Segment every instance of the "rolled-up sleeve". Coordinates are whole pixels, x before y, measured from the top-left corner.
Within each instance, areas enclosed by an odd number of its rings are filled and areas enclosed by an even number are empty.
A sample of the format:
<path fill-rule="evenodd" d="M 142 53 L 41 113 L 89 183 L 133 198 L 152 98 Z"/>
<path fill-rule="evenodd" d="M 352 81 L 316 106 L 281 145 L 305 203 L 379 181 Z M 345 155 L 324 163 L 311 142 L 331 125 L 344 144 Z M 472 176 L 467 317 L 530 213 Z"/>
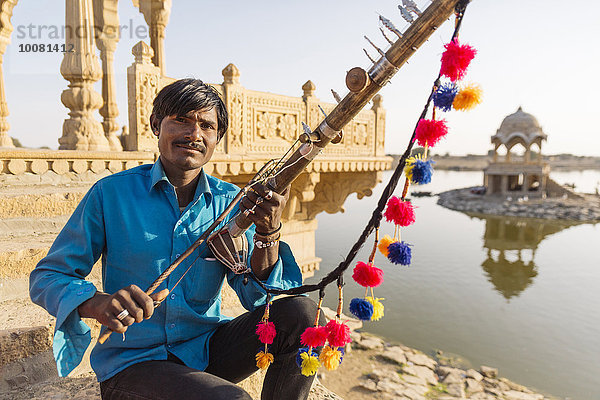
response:
<path fill-rule="evenodd" d="M 302 276 L 301 271 L 288 244 L 281 241 L 279 243 L 279 257 L 270 274 L 262 283 L 268 288 L 286 290 L 291 288 L 300 286 L 302 283 Z M 244 285 L 244 275 L 236 275 L 232 271 L 228 271 L 228 281 L 230 285 L 236 292 L 244 308 L 251 311 L 260 306 L 265 304 L 266 298 L 266 293 L 262 287 L 254 281 L 250 280 Z M 254 228 L 250 228 L 246 233 L 249 244 L 249 255 L 254 247 L 252 239 L 254 232 Z M 248 260 L 248 266 L 250 267 L 250 254 Z"/>
<path fill-rule="evenodd" d="M 77 309 L 83 302 L 93 297 L 97 290 L 95 286 L 84 278 L 91 272 L 94 264 L 100 257 L 105 246 L 105 240 L 101 193 L 100 188 L 96 184 L 82 200 L 69 220 L 55 240 L 46 257 L 41 260 L 30 275 L 30 296 L 32 301 L 46 309 L 50 314 L 56 317 L 53 350 L 60 376 L 65 376 L 78 365 L 91 341 L 90 329 L 81 319 Z"/>

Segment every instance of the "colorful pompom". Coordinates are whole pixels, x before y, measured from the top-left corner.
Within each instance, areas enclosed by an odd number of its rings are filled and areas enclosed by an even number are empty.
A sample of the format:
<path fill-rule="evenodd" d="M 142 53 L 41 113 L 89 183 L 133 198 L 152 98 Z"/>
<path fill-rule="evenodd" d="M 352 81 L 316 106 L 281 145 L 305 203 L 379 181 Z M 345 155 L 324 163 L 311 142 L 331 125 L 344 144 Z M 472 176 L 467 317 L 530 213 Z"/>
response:
<path fill-rule="evenodd" d="M 302 366 L 303 357 L 302 359 L 302 354 L 307 354 L 309 349 L 308 347 L 303 347 L 299 349 L 296 358 L 296 362 L 299 368 L 300 367 Z M 311 350 L 311 355 L 315 357 L 318 357 L 318 353 L 313 350 Z"/>
<path fill-rule="evenodd" d="M 373 314 L 373 305 L 367 301 L 359 298 L 355 298 L 351 300 L 349 307 L 351 313 L 361 320 L 365 320 L 366 321 L 370 320 Z"/>
<path fill-rule="evenodd" d="M 452 108 L 454 99 L 458 92 L 458 87 L 453 83 L 448 83 L 439 87 L 434 94 L 433 99 L 434 105 L 439 109 L 445 112 L 450 111 Z"/>
<path fill-rule="evenodd" d="M 337 369 L 341 362 L 343 357 L 343 352 L 337 349 L 338 348 L 333 348 L 329 346 L 325 346 L 322 350 L 319 356 L 319 360 L 324 367 L 328 370 L 333 370 Z"/>
<path fill-rule="evenodd" d="M 418 144 L 422 146 L 426 146 L 427 145 L 431 147 L 435 146 L 439 141 L 442 138 L 448 133 L 448 128 L 445 120 L 437 120 L 421 119 L 418 123 L 416 129 L 416 133 L 415 137 Z"/>
<path fill-rule="evenodd" d="M 320 365 L 318 358 L 314 355 L 309 355 L 308 352 L 300 353 L 301 360 L 301 371 L 302 375 L 306 376 L 310 376 L 315 375 Z M 315 354 L 317 353 L 312 353 Z"/>
<path fill-rule="evenodd" d="M 342 347 L 351 342 L 352 340 L 350 336 L 350 329 L 345 323 L 341 323 L 333 319 L 327 323 L 326 327 L 329 333 L 327 340 L 331 346 L 338 347 Z"/>
<path fill-rule="evenodd" d="M 476 54 L 476 50 L 468 44 L 463 45 L 459 44 L 458 39 L 454 39 L 454 40 L 445 45 L 446 51 L 442 54 L 441 63 L 441 69 L 440 74 L 447 77 L 454 82 L 463 78 L 470 63 Z"/>
<path fill-rule="evenodd" d="M 260 322 L 257 326 L 256 333 L 259 337 L 259 342 L 266 344 L 272 344 L 276 334 L 275 325 L 271 322 Z"/>
<path fill-rule="evenodd" d="M 411 251 L 410 245 L 403 241 L 399 242 L 397 241 L 390 244 L 388 248 L 389 252 L 388 254 L 388 258 L 391 262 L 395 264 L 405 265 L 410 265 L 412 256 Z"/>
<path fill-rule="evenodd" d="M 316 327 L 310 327 L 305 330 L 301 335 L 301 343 L 306 346 L 312 347 L 316 347 L 323 346 L 328 337 L 329 333 L 328 329 L 324 326 L 318 326 Z"/>
<path fill-rule="evenodd" d="M 387 207 L 384 214 L 385 217 L 388 222 L 392 222 L 397 225 L 404 226 L 408 226 L 415 222 L 415 217 L 414 208 L 411 202 L 403 200 L 399 197 L 393 196 L 388 200 Z"/>
<path fill-rule="evenodd" d="M 383 270 L 372 265 L 362 262 L 358 262 L 353 271 L 353 279 L 360 285 L 364 287 L 376 287 L 380 285 L 383 281 Z"/>
<path fill-rule="evenodd" d="M 453 105 L 456 110 L 467 111 L 472 109 L 481 103 L 483 91 L 480 85 L 476 84 L 469 84 L 462 87 L 461 88 L 454 100 Z"/>
<path fill-rule="evenodd" d="M 257 367 L 263 370 L 267 369 L 274 359 L 274 356 L 270 353 L 262 351 L 260 351 L 260 352 L 256 354 L 256 363 Z"/>
<path fill-rule="evenodd" d="M 382 239 L 380 239 L 378 246 L 379 251 L 386 257 L 388 257 L 388 247 L 393 241 L 393 240 L 389 235 L 385 235 Z"/>
<path fill-rule="evenodd" d="M 384 316 L 384 305 L 379 301 L 384 299 L 382 298 L 377 298 L 369 296 L 368 295 L 365 299 L 370 303 L 373 305 L 373 310 L 374 308 L 373 314 L 371 318 L 372 321 L 376 321 L 380 319 Z"/>
<path fill-rule="evenodd" d="M 433 173 L 433 166 L 432 168 L 433 161 L 429 160 L 424 160 L 417 156 L 415 157 L 411 157 L 407 160 L 405 168 L 405 175 L 412 183 L 417 184 L 426 184 L 431 182 L 431 178 Z"/>

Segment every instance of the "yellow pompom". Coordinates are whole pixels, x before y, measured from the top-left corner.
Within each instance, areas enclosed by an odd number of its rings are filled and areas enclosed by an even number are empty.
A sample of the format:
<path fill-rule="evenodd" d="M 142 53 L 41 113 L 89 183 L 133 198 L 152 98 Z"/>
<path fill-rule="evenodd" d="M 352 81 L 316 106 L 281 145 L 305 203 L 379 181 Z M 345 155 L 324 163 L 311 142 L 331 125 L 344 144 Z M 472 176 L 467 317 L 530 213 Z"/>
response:
<path fill-rule="evenodd" d="M 455 110 L 465 111 L 473 109 L 476 106 L 481 103 L 483 91 L 480 85 L 476 84 L 468 84 L 460 88 L 458 93 L 455 97 L 453 102 L 453 106 Z"/>
<path fill-rule="evenodd" d="M 416 161 L 421 159 L 420 154 L 415 155 L 417 156 L 410 157 L 407 159 L 405 164 L 404 171 L 406 178 L 410 181 L 412 181 L 413 173 L 413 168 L 415 164 Z"/>
<path fill-rule="evenodd" d="M 310 376 L 315 375 L 317 371 L 320 366 L 319 360 L 314 356 L 309 355 L 308 352 L 304 352 L 299 355 L 302 357 L 301 370 L 302 375 L 306 376 Z"/>
<path fill-rule="evenodd" d="M 274 359 L 274 356 L 270 353 L 265 353 L 264 351 L 260 351 L 256 356 L 256 363 L 257 367 L 263 370 L 267 369 Z"/>
<path fill-rule="evenodd" d="M 320 354 L 319 359 L 323 366 L 328 370 L 333 370 L 337 369 L 341 362 L 342 358 L 342 354 L 337 348 L 333 348 L 329 346 L 324 346 Z"/>
<path fill-rule="evenodd" d="M 379 242 L 378 244 L 378 248 L 381 253 L 386 257 L 388 256 L 388 247 L 393 241 L 393 240 L 389 235 L 385 235 Z"/>
<path fill-rule="evenodd" d="M 376 298 L 369 296 L 365 297 L 365 299 L 373 305 L 373 313 L 371 319 L 372 321 L 376 321 L 380 319 L 384 316 L 384 305 L 379 301 L 385 299 L 381 298 Z"/>

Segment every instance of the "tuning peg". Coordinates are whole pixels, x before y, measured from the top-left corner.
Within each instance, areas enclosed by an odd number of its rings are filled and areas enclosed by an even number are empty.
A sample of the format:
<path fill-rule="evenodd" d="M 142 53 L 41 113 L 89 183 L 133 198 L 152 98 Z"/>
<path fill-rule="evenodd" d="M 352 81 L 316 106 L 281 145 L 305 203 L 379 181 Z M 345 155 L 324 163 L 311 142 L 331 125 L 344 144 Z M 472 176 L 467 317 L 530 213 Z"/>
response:
<path fill-rule="evenodd" d="M 365 35 L 364 37 L 368 42 L 372 46 L 377 50 L 380 55 L 385 56 L 385 52 L 384 52 L 378 47 Z"/>
<path fill-rule="evenodd" d="M 412 15 L 409 11 L 409 10 L 405 8 L 400 5 L 398 5 L 398 9 L 399 9 L 403 18 L 409 23 L 410 23 L 414 22 L 414 19 Z"/>
<path fill-rule="evenodd" d="M 340 103 L 342 99 L 341 98 L 340 96 L 335 90 L 331 89 L 331 92 L 333 96 L 337 103 Z"/>
<path fill-rule="evenodd" d="M 370 55 L 367 51 L 367 50 L 363 48 L 363 50 L 366 55 L 372 63 L 376 63 L 376 62 Z"/>
<path fill-rule="evenodd" d="M 401 32 L 396 28 L 390 20 L 386 18 L 381 15 L 379 15 L 379 19 L 386 28 L 395 34 L 400 38 L 404 37 L 403 36 Z"/>
<path fill-rule="evenodd" d="M 410 11 L 414 13 L 419 16 L 421 16 L 422 12 L 421 12 L 416 4 L 413 0 L 402 0 L 402 3 L 405 8 Z"/>
<path fill-rule="evenodd" d="M 379 29 L 383 36 L 390 45 L 392 45 L 394 42 L 386 36 L 385 31 L 384 32 L 383 28 L 379 27 Z"/>

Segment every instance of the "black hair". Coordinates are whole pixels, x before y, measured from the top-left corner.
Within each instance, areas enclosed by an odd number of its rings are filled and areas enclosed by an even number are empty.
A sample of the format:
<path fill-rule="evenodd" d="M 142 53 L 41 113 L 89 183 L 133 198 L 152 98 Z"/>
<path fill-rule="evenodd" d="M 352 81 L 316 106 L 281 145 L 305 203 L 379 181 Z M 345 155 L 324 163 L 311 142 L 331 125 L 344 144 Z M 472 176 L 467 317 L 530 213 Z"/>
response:
<path fill-rule="evenodd" d="M 152 113 L 157 121 L 155 121 L 159 126 L 163 118 L 174 115 L 182 117 L 190 113 L 190 112 L 216 108 L 218 127 L 217 125 L 218 140 L 220 141 L 228 128 L 228 112 L 224 103 L 220 95 L 215 88 L 202 82 L 200 79 L 186 78 L 174 82 L 161 89 L 154 100 Z"/>

